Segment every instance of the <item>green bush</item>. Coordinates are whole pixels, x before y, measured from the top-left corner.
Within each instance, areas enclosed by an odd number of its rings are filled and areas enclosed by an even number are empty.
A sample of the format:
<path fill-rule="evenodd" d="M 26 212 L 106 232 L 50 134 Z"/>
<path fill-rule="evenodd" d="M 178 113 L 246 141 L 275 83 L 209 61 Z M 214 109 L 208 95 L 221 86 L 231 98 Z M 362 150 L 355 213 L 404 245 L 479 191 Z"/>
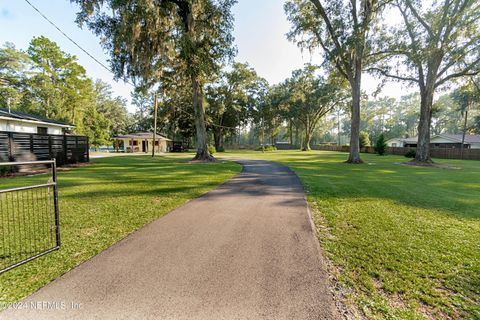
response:
<path fill-rule="evenodd" d="M 375 150 L 378 155 L 383 155 L 386 153 L 387 147 L 384 134 L 382 133 L 377 140 L 375 147 Z"/>
<path fill-rule="evenodd" d="M 209 145 L 208 147 L 208 151 L 212 156 L 215 152 L 216 154 L 216 150 L 215 146 Z"/>
<path fill-rule="evenodd" d="M 277 148 L 275 146 L 271 145 L 266 145 L 264 146 L 263 147 L 263 151 L 267 152 L 276 151 L 277 151 Z M 257 151 L 262 151 L 262 147 L 261 145 L 258 149 L 257 147 Z"/>
<path fill-rule="evenodd" d="M 225 152 L 225 148 L 222 146 L 221 146 L 215 151 L 220 152 Z"/>
<path fill-rule="evenodd" d="M 416 156 L 416 151 L 412 149 L 408 151 L 405 155 L 405 157 L 410 158 L 415 158 Z"/>
<path fill-rule="evenodd" d="M 15 166 L 0 166 L 0 177 L 3 177 L 15 172 L 16 170 Z M 0 162 L 7 162 L 11 160 L 13 159 L 6 159 L 0 156 Z"/>
<path fill-rule="evenodd" d="M 369 134 L 365 131 L 361 131 L 360 134 L 359 138 L 360 148 L 363 148 L 371 145 L 370 138 L 369 139 Z"/>

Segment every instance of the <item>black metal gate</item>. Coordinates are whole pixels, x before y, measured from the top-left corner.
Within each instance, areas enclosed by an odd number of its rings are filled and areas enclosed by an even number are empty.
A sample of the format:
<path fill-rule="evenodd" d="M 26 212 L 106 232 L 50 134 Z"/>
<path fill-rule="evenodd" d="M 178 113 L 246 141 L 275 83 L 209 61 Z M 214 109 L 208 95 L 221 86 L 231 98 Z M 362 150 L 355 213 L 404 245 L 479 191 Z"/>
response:
<path fill-rule="evenodd" d="M 6 162 L 0 163 L 0 167 L 37 166 L 49 166 L 51 170 L 51 178 L 47 183 L 4 189 L 0 189 L 0 274 L 60 248 L 59 215 L 56 170 L 56 163 L 54 158 L 54 160 L 23 162 Z"/>

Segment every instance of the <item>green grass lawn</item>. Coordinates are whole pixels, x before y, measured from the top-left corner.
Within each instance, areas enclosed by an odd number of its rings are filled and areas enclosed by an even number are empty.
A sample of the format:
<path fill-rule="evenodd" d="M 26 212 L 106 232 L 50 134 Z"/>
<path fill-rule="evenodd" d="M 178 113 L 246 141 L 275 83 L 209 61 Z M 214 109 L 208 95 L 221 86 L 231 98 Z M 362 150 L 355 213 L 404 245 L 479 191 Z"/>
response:
<path fill-rule="evenodd" d="M 424 318 L 447 319 L 480 319 L 480 161 L 437 160 L 437 162 L 452 165 L 460 169 L 421 168 L 397 164 L 408 160 L 404 157 L 367 155 L 361 155 L 367 164 L 351 165 L 342 163 L 347 157 L 346 153 L 322 152 L 277 151 L 263 154 L 259 152 L 233 153 L 225 154 L 276 161 L 289 166 L 299 175 L 307 191 L 322 248 L 329 261 L 329 269 L 348 304 L 358 307 L 368 318 L 391 319 L 420 319 Z"/>
<path fill-rule="evenodd" d="M 62 245 L 61 249 L 0 275 L 0 301 L 7 302 L 16 301 L 32 293 L 59 276 L 107 248 L 127 235 L 184 203 L 209 191 L 239 172 L 240 165 L 230 162 L 222 162 L 215 164 L 190 164 L 186 161 L 192 158 L 188 155 L 173 156 L 152 158 L 148 156 L 122 157 L 94 159 L 95 164 L 60 172 L 58 176 L 59 190 L 59 199 Z M 4 188 L 35 183 L 45 183 L 48 178 L 45 174 L 32 177 L 24 177 L 0 179 L 0 188 Z"/>

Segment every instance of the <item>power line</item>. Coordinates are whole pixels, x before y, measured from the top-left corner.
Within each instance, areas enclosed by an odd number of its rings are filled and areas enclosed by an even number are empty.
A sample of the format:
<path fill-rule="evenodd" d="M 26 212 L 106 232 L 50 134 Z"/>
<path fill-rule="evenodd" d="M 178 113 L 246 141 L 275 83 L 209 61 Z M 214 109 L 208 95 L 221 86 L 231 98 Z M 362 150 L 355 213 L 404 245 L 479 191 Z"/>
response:
<path fill-rule="evenodd" d="M 23 0 L 31 7 L 44 19 L 56 29 L 65 37 L 77 47 L 102 67 L 113 75 L 116 75 L 113 71 L 100 61 L 96 58 L 69 36 L 59 27 L 28 0 Z M 236 127 L 231 127 L 219 125 L 212 123 L 209 124 L 216 127 L 220 127 L 228 129 L 236 129 Z M 137 87 L 132 83 L 124 79 L 122 79 L 124 83 L 130 84 L 134 87 Z M 192 116 L 194 115 L 181 109 L 178 110 Z M 206 122 L 207 125 L 207 121 Z"/>
<path fill-rule="evenodd" d="M 28 0 L 24 0 L 27 4 L 33 8 L 39 15 L 55 28 L 64 36 L 71 42 L 98 64 L 109 72 L 114 75 L 114 72 L 104 64 L 96 58 L 69 36 L 59 27 L 36 7 Z M 135 85 L 124 79 L 122 79 L 124 83 L 130 84 L 131 85 L 135 87 Z"/>

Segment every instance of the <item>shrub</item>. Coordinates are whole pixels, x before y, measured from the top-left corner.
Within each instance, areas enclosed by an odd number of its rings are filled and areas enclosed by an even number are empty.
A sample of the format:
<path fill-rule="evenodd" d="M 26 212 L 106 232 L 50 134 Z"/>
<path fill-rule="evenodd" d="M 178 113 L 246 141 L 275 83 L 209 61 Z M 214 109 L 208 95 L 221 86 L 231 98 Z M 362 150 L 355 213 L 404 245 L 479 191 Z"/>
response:
<path fill-rule="evenodd" d="M 268 152 L 275 151 L 278 149 L 275 146 L 271 145 L 267 145 L 263 146 L 263 151 Z M 262 151 L 262 147 L 261 145 L 258 149 L 257 147 L 257 151 Z"/>
<path fill-rule="evenodd" d="M 359 138 L 360 148 L 364 148 L 365 147 L 370 146 L 371 142 L 370 141 L 369 134 L 366 132 L 361 130 Z"/>
<path fill-rule="evenodd" d="M 416 156 L 416 151 L 412 149 L 408 151 L 405 155 L 405 157 L 410 158 L 415 158 Z"/>
<path fill-rule="evenodd" d="M 378 155 L 384 155 L 386 152 L 387 147 L 384 134 L 382 133 L 377 140 L 375 147 L 375 150 Z"/>
<path fill-rule="evenodd" d="M 212 156 L 215 152 L 216 154 L 216 150 L 215 146 L 209 145 L 208 147 L 208 151 Z"/>
<path fill-rule="evenodd" d="M 215 151 L 220 152 L 225 152 L 225 148 L 222 146 L 221 146 Z"/>
<path fill-rule="evenodd" d="M 0 166 L 0 177 L 3 177 L 15 172 L 16 172 L 16 167 L 14 166 Z M 13 161 L 16 159 L 6 159 L 0 156 L 0 162 L 4 162 Z"/>

